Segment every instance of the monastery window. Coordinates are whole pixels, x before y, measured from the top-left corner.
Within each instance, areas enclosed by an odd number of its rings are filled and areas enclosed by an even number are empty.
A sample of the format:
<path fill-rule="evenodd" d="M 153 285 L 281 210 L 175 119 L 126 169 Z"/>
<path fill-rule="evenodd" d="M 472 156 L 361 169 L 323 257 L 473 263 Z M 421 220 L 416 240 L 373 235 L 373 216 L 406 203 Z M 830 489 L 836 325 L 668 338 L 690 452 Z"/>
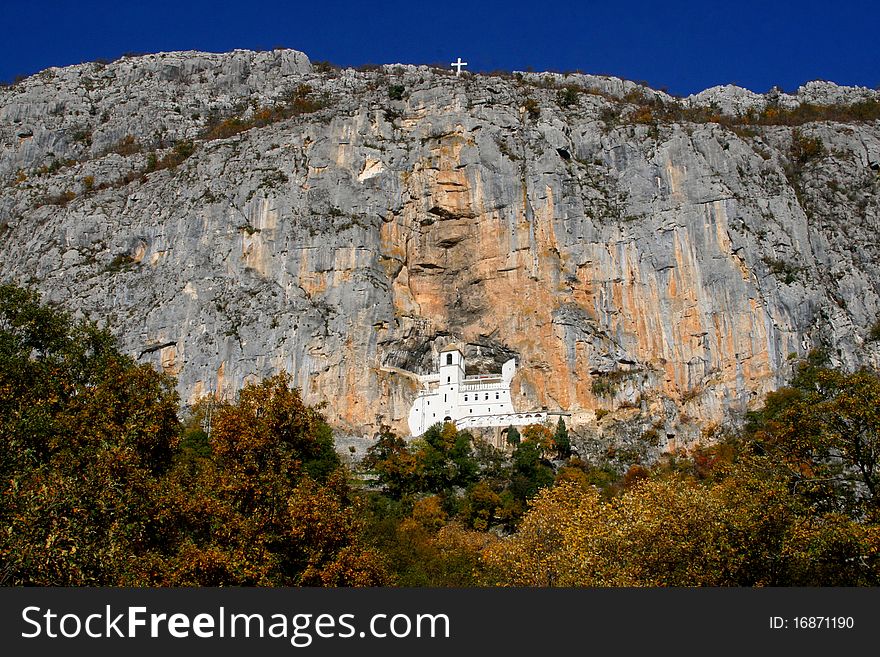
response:
<path fill-rule="evenodd" d="M 499 394 L 497 391 L 495 394 L 495 399 L 498 400 L 499 398 Z"/>
<path fill-rule="evenodd" d="M 444 394 L 444 402 L 448 401 L 447 400 L 447 396 L 448 395 Z"/>
<path fill-rule="evenodd" d="M 464 399 L 464 401 L 468 401 L 468 396 L 469 395 L 465 394 Z"/>
<path fill-rule="evenodd" d="M 469 413 L 472 413 L 472 409 L 469 409 Z"/>
<path fill-rule="evenodd" d="M 449 353 L 446 358 L 446 364 L 448 365 L 452 365 L 452 355 L 453 354 Z"/>
<path fill-rule="evenodd" d="M 487 393 L 485 393 L 485 400 L 489 401 L 488 400 L 489 398 L 489 394 Z"/>
<path fill-rule="evenodd" d="M 447 383 L 450 383 L 451 381 L 451 377 L 447 377 Z"/>

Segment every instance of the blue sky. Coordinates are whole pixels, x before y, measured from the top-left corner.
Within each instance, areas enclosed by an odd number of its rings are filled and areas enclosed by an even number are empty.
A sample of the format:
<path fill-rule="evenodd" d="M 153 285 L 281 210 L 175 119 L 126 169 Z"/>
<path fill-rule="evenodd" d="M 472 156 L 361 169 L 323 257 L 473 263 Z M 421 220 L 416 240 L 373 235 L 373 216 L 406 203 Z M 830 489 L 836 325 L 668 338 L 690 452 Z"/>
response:
<path fill-rule="evenodd" d="M 828 79 L 843 84 L 880 86 L 880 1 L 855 0 L 783 2 L 747 0 L 720 3 L 683 0 L 618 0 L 570 2 L 523 1 L 451 2 L 316 0 L 297 2 L 242 0 L 236 3 L 197 1 L 110 2 L 105 0 L 0 2 L 0 80 L 8 81 L 46 68 L 102 58 L 112 59 L 124 53 L 196 49 L 220 52 L 237 48 L 268 49 L 279 45 L 305 51 L 312 60 L 327 60 L 345 66 L 372 63 L 445 63 L 461 56 L 472 70 L 579 70 L 647 81 L 651 85 L 683 96 L 716 84 L 735 83 L 762 93 L 776 84 L 788 91 L 811 79 Z"/>

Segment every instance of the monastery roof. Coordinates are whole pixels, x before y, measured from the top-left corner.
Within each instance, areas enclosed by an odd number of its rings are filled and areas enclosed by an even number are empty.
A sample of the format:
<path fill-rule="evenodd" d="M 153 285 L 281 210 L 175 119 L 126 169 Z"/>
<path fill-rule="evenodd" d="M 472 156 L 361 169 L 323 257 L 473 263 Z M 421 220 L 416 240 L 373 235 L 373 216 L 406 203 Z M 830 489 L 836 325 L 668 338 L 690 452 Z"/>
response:
<path fill-rule="evenodd" d="M 441 349 L 439 353 L 443 353 L 453 351 L 459 351 L 461 354 L 461 350 L 456 346 L 457 345 L 451 344 Z"/>

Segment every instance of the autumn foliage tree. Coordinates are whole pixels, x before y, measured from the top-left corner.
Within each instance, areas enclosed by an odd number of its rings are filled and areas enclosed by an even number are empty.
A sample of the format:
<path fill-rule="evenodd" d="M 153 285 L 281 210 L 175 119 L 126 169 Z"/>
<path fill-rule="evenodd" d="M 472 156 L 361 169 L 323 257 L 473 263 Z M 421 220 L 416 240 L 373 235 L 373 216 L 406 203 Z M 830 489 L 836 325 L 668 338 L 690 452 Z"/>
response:
<path fill-rule="evenodd" d="M 838 511 L 857 517 L 867 513 L 877 520 L 880 509 L 880 382 L 877 372 L 865 370 L 848 373 L 825 367 L 821 354 L 814 354 L 799 366 L 791 385 L 769 394 L 763 408 L 751 415 L 746 436 L 755 451 L 770 456 L 800 495 L 830 511 Z"/>
<path fill-rule="evenodd" d="M 799 366 L 791 385 L 769 394 L 763 407 L 749 415 L 745 431 L 687 452 L 667 454 L 655 465 L 631 464 L 626 474 L 573 457 L 555 466 L 551 458 L 567 456 L 567 428 L 531 425 L 505 450 L 497 450 L 449 424 L 432 426 L 420 439 L 407 441 L 384 430 L 365 458 L 366 482 L 356 486 L 335 453 L 331 431 L 319 409 L 309 406 L 284 374 L 246 385 L 234 400 L 203 399 L 182 415 L 172 379 L 120 353 L 110 334 L 42 303 L 35 294 L 13 286 L 0 286 L 0 583 L 16 585 L 151 585 L 372 586 L 392 583 L 411 586 L 470 586 L 494 583 L 519 586 L 880 585 L 880 378 L 874 371 L 840 372 L 813 355 Z"/>
<path fill-rule="evenodd" d="M 333 446 L 331 432 L 319 411 L 306 405 L 284 374 L 245 387 L 235 402 L 206 401 L 197 407 L 197 415 L 211 409 L 210 435 L 198 421 L 181 428 L 174 380 L 119 353 L 110 334 L 41 303 L 35 294 L 12 286 L 0 287 L 0 578 L 5 584 L 70 585 L 375 585 L 388 581 L 384 560 L 363 542 L 363 518 Z"/>
<path fill-rule="evenodd" d="M 119 353 L 110 335 L 90 324 L 73 322 L 66 314 L 42 304 L 35 294 L 10 285 L 0 287 L 0 530 L 0 581 L 8 584 L 81 585 L 138 583 L 148 559 L 143 558 L 158 548 L 163 536 L 152 512 L 162 494 L 161 480 L 168 470 L 178 441 L 177 398 L 171 379 Z"/>
<path fill-rule="evenodd" d="M 880 527 L 877 514 L 880 380 L 875 372 L 864 370 L 848 373 L 826 367 L 819 355 L 814 354 L 800 364 L 791 385 L 768 395 L 764 407 L 750 414 L 745 431 L 685 454 L 670 454 L 651 469 L 630 470 L 611 496 L 604 496 L 570 465 L 560 470 L 554 487 L 540 490 L 515 533 L 484 551 L 484 564 L 499 583 L 522 586 L 669 586 L 720 585 L 876 586 L 880 581 Z"/>
<path fill-rule="evenodd" d="M 174 585 L 377 585 L 387 580 L 384 565 L 378 554 L 364 545 L 361 539 L 363 527 L 354 497 L 333 447 L 331 430 L 317 410 L 303 403 L 298 390 L 290 386 L 288 375 L 281 374 L 243 388 L 236 401 L 213 404 L 209 442 L 210 455 L 181 454 L 172 473 L 176 492 L 169 501 L 167 515 L 169 525 L 177 529 L 168 568 L 159 583 Z"/>
<path fill-rule="evenodd" d="M 837 514 L 816 514 L 800 506 L 783 482 L 766 479 L 749 470 L 730 475 L 720 482 L 702 483 L 680 476 L 641 480 L 620 496 L 604 500 L 596 489 L 568 481 L 539 492 L 516 533 L 484 550 L 484 563 L 499 583 L 516 586 L 635 586 L 876 585 L 880 580 L 880 532 L 876 525 L 863 525 Z"/>

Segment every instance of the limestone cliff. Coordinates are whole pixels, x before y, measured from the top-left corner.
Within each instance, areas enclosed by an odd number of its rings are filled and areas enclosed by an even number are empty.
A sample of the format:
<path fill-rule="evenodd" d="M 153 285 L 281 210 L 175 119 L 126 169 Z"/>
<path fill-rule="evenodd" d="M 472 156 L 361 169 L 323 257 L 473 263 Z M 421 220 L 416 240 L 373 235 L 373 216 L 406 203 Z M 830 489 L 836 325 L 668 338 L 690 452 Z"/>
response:
<path fill-rule="evenodd" d="M 312 65 L 302 52 L 167 53 L 44 71 L 0 92 L 0 279 L 35 285 L 49 298 L 92 318 L 106 318 L 128 352 L 177 376 L 183 399 L 235 393 L 246 381 L 286 369 L 311 403 L 327 402 L 326 415 L 345 432 L 368 435 L 382 420 L 403 432 L 416 381 L 405 372 L 427 373 L 438 350 L 453 340 L 467 345 L 469 359 L 492 370 L 513 354 L 519 359 L 514 402 L 522 409 L 545 406 L 570 411 L 575 424 L 590 426 L 598 408 L 646 419 L 660 447 L 745 408 L 786 379 L 792 358 L 823 345 L 841 365 L 880 364 L 878 344 L 870 339 L 880 304 L 880 164 L 880 121 L 843 118 L 788 125 L 734 125 L 725 115 L 878 102 L 878 92 L 813 82 L 791 95 L 719 87 L 682 100 L 614 78 L 578 75 L 457 76 L 427 67 L 392 65 L 367 72 Z"/>

